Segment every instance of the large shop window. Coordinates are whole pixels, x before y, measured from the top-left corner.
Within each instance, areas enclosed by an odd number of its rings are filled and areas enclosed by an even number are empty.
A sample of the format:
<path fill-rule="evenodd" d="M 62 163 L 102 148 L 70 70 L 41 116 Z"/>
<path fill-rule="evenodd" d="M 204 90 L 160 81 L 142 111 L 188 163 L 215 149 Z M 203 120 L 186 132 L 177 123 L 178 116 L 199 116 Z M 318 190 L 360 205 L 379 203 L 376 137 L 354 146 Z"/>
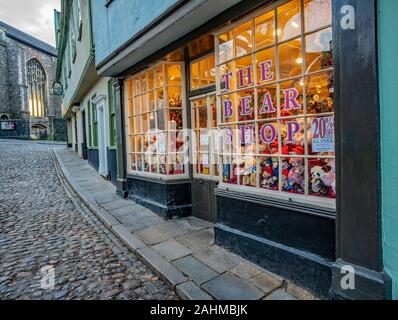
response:
<path fill-rule="evenodd" d="M 184 72 L 182 63 L 162 62 L 127 80 L 126 87 L 128 99 L 128 105 L 127 112 L 129 132 L 128 140 L 130 149 L 129 156 L 129 172 L 138 174 L 160 176 L 165 179 L 170 178 L 184 178 L 188 176 L 187 160 L 188 155 L 186 133 L 184 129 L 186 125 L 186 117 L 184 105 L 185 95 L 182 76 Z"/>
<path fill-rule="evenodd" d="M 266 9 L 216 33 L 215 42 L 216 47 L 218 124 L 218 128 L 221 133 L 219 158 L 223 185 L 239 189 L 256 190 L 261 193 L 303 201 L 318 202 L 333 206 L 336 194 L 335 177 L 334 107 L 331 0 L 294 1 L 284 1 L 278 6 Z"/>

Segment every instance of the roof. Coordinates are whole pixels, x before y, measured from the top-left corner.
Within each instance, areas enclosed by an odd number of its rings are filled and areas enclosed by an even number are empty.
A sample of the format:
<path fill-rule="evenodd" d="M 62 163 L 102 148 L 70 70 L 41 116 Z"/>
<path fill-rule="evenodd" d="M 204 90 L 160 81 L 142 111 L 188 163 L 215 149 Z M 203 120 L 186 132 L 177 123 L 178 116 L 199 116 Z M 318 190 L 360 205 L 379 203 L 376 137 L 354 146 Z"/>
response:
<path fill-rule="evenodd" d="M 0 22 L 0 28 L 5 30 L 6 33 L 8 37 L 23 43 L 55 57 L 57 56 L 57 49 L 54 47 L 32 36 L 13 27 L 1 21 Z"/>

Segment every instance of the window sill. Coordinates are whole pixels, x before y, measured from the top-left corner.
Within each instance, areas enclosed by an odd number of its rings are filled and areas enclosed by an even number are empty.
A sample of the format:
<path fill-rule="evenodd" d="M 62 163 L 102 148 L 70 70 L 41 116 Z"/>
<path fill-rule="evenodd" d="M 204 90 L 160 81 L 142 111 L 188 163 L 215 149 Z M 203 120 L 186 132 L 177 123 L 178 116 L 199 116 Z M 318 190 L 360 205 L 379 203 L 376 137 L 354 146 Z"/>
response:
<path fill-rule="evenodd" d="M 191 181 L 188 175 L 184 174 L 185 175 L 166 176 L 162 176 L 157 174 L 142 172 L 134 172 L 130 171 L 127 175 L 127 179 L 128 178 L 143 180 L 155 183 L 166 184 L 175 184 L 190 183 Z"/>
<path fill-rule="evenodd" d="M 277 207 L 278 208 L 319 216 L 331 219 L 335 219 L 336 215 L 336 210 L 335 201 L 318 201 L 321 200 L 330 200 L 328 199 L 316 199 L 316 197 L 312 197 L 308 200 L 308 196 L 286 195 L 278 194 L 274 195 L 266 194 L 264 192 L 248 189 L 250 190 L 239 189 L 233 186 L 231 187 L 221 183 L 216 190 L 215 188 L 215 195 L 255 203 L 260 205 Z M 309 201 L 313 199 L 313 203 Z"/>

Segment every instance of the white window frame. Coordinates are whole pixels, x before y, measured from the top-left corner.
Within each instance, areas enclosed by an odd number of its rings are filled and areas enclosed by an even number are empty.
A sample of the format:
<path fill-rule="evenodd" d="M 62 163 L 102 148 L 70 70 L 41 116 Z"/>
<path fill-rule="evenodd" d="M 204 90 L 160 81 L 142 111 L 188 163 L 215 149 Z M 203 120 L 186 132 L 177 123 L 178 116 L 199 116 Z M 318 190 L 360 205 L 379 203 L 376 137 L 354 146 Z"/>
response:
<path fill-rule="evenodd" d="M 191 124 L 192 133 L 195 133 L 200 130 L 194 122 L 193 111 L 194 113 L 192 101 L 200 99 L 206 99 L 207 113 L 207 129 L 209 141 L 208 151 L 209 159 L 209 175 L 202 174 L 197 172 L 196 154 L 201 153 L 197 151 L 197 147 L 196 140 L 191 137 L 191 162 L 193 165 L 193 176 L 200 179 L 207 180 L 218 181 L 220 173 L 219 171 L 219 175 L 215 175 L 215 171 L 214 166 L 218 164 L 218 158 L 219 160 L 217 144 L 213 146 L 215 139 L 218 139 L 217 133 L 218 129 L 211 126 L 211 121 L 212 113 L 210 108 L 211 102 L 211 97 L 216 97 L 216 92 L 212 90 L 212 92 L 200 95 L 194 96 L 190 98 Z M 216 134 L 216 136 L 212 137 L 211 133 Z M 215 159 L 212 158 L 215 157 Z M 215 160 L 215 162 L 212 161 Z"/>
<path fill-rule="evenodd" d="M 190 88 L 188 89 L 192 92 L 194 92 L 197 90 L 203 90 L 210 87 L 214 86 L 216 84 L 209 84 L 209 79 L 207 80 L 208 84 L 206 86 L 202 86 L 197 88 L 192 88 L 193 81 L 192 66 L 194 64 L 199 62 L 212 56 L 214 56 L 214 52 L 212 52 L 210 53 L 190 61 L 189 65 L 190 69 L 190 84 L 189 82 Z M 200 63 L 198 66 L 198 73 L 200 76 Z M 211 67 L 210 69 L 208 65 L 208 70 L 210 73 Z M 215 67 L 216 69 L 216 64 Z"/>
<path fill-rule="evenodd" d="M 124 86 L 125 115 L 124 113 L 125 123 L 125 136 L 127 143 L 127 174 L 134 176 L 148 178 L 162 181 L 184 180 L 189 179 L 189 146 L 190 142 L 188 138 L 187 122 L 186 89 L 185 66 L 184 62 L 179 62 L 159 61 L 152 65 L 148 68 L 125 79 L 125 84 L 131 80 L 132 82 L 132 97 L 128 97 L 128 85 Z M 159 173 L 159 164 L 158 167 L 158 172 L 156 173 L 134 170 L 131 169 L 131 155 L 134 153 L 144 155 L 144 153 L 134 152 L 131 151 L 131 137 L 135 135 L 134 132 L 130 126 L 130 118 L 134 117 L 133 115 L 129 116 L 129 100 L 134 99 L 134 79 L 145 74 L 147 83 L 148 85 L 148 71 L 151 69 L 155 71 L 157 67 L 162 66 L 163 75 L 166 75 L 166 65 L 176 65 L 176 64 L 180 65 L 181 71 L 181 89 L 183 128 L 177 131 L 182 131 L 184 136 L 185 155 L 184 156 L 184 174 L 178 174 L 168 175 Z M 164 95 L 163 100 L 167 102 L 168 100 L 168 79 L 164 77 L 163 89 Z M 157 131 L 157 112 L 155 112 L 155 117 L 156 129 Z M 147 94 L 147 102 L 149 107 L 149 94 Z M 175 153 L 166 153 L 166 157 L 173 154 Z M 154 78 L 154 86 L 156 89 L 156 81 Z M 155 99 L 155 107 L 154 111 L 156 111 L 156 96 Z M 162 110 L 169 110 L 169 108 L 167 107 Z M 171 132 L 168 130 L 164 130 L 164 132 Z M 141 118 L 141 128 L 142 126 L 142 116 Z M 147 90 L 148 93 L 151 90 Z"/>
<path fill-rule="evenodd" d="M 277 8 L 291 1 L 289 0 L 281 0 L 256 11 L 240 20 L 222 27 L 213 32 L 215 44 L 216 80 L 218 130 L 229 125 L 234 126 L 244 123 L 252 122 L 256 124 L 256 132 L 258 127 L 258 120 L 240 122 L 235 118 L 235 122 L 227 123 L 222 123 L 221 96 L 228 94 L 236 96 L 239 91 L 247 89 L 260 87 L 277 83 L 277 91 L 279 96 L 279 84 L 300 77 L 304 80 L 307 76 L 318 74 L 324 74 L 331 71 L 334 72 L 334 67 L 310 73 L 306 73 L 306 56 L 302 54 L 303 62 L 302 75 L 289 78 L 279 79 L 279 60 L 277 47 L 295 39 L 301 38 L 302 48 L 304 54 L 305 47 L 305 37 L 310 34 L 332 27 L 332 24 L 316 29 L 309 31 L 305 31 L 304 16 L 304 6 L 305 0 L 301 0 L 301 30 L 300 35 L 278 42 L 277 37 L 274 44 L 256 49 L 255 44 L 255 31 L 252 37 L 252 50 L 250 53 L 236 57 L 236 53 L 235 28 L 247 22 L 251 21 L 255 27 L 254 18 L 273 10 L 275 10 L 274 30 L 278 30 Z M 252 187 L 225 183 L 223 180 L 223 172 L 222 155 L 219 154 L 219 189 L 228 190 L 259 195 L 259 196 L 288 201 L 292 203 L 316 205 L 317 206 L 335 210 L 337 200 L 333 199 L 316 197 L 308 194 L 309 178 L 308 169 L 308 159 L 313 158 L 318 159 L 335 159 L 335 156 L 308 156 L 307 134 L 305 132 L 305 155 L 296 157 L 305 159 L 305 195 L 289 193 L 281 191 L 282 179 L 279 179 L 279 190 L 277 191 L 264 189 L 259 187 L 259 179 L 256 177 L 257 187 Z M 235 88 L 227 93 L 222 91 L 220 77 L 219 66 L 224 64 L 233 63 L 235 72 L 233 72 L 233 80 L 236 85 L 236 71 L 235 66 L 236 60 L 241 59 L 252 55 L 253 69 L 253 79 L 254 85 L 241 88 Z M 257 84 L 257 77 L 255 57 L 255 53 L 274 47 L 275 55 L 276 80 L 274 81 L 261 84 Z M 219 36 L 227 32 L 232 32 L 233 36 L 233 49 L 232 59 L 219 62 Z M 306 112 L 306 104 L 305 83 L 303 89 L 303 103 L 304 114 L 300 116 L 295 116 L 291 118 L 300 118 L 304 119 L 304 125 L 308 118 Z M 279 98 L 278 99 L 278 116 L 272 120 L 277 121 L 281 119 L 280 115 Z M 255 90 L 254 94 L 255 104 L 255 112 L 257 115 L 257 95 Z M 289 158 L 292 156 L 284 156 L 280 149 L 278 159 Z M 282 177 L 282 169 L 279 162 L 279 177 Z M 256 162 L 257 170 L 256 175 L 260 172 L 260 165 Z M 316 116 L 326 116 L 329 114 L 318 114 Z M 280 129 L 278 124 L 278 135 L 280 135 Z M 258 152 L 253 156 L 257 157 Z M 235 115 L 237 115 L 235 108 Z M 289 118 L 282 118 L 285 120 Z"/>

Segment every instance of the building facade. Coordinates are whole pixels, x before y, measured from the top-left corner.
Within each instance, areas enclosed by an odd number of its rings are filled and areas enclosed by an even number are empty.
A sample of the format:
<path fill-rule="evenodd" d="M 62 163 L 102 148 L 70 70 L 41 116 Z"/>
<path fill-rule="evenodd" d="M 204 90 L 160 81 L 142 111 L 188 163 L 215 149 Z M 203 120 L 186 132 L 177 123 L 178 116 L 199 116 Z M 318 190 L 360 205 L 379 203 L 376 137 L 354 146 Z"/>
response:
<path fill-rule="evenodd" d="M 58 42 L 57 46 L 60 58 L 57 67 L 57 79 L 62 83 L 64 91 L 62 102 L 63 114 L 68 123 L 68 144 L 78 152 L 79 156 L 85 159 L 104 176 L 115 183 L 116 175 L 116 141 L 114 117 L 114 110 L 112 97 L 113 89 L 110 78 L 98 76 L 95 69 L 95 43 L 93 37 L 93 33 L 91 17 L 91 0 L 78 1 L 61 1 L 62 11 L 57 14 L 56 25 Z"/>
<path fill-rule="evenodd" d="M 391 129 L 395 71 L 391 66 L 395 51 L 389 40 L 387 30 L 391 31 L 393 3 L 374 0 L 243 0 L 140 1 L 113 0 L 105 1 L 73 1 L 72 8 L 91 7 L 93 40 L 91 60 L 84 58 L 74 60 L 86 64 L 86 73 L 77 72 L 76 81 L 68 67 L 68 46 L 59 42 L 59 52 L 63 62 L 58 64 L 58 76 L 64 80 L 64 115 L 68 120 L 69 143 L 83 156 L 86 147 L 89 161 L 116 184 L 118 194 L 142 204 L 167 219 L 192 215 L 215 223 L 215 242 L 323 297 L 350 299 L 388 299 L 396 296 L 397 266 L 397 242 L 395 229 L 394 174 L 386 178 L 384 172 L 395 168 L 393 147 L 386 151 L 384 144 L 396 140 L 396 134 Z M 71 21 L 68 28 L 61 25 L 61 38 L 73 39 Z M 67 21 L 69 1 L 63 1 L 62 21 Z M 72 62 L 75 43 L 79 44 L 78 39 L 70 44 Z M 113 161 L 113 173 L 106 167 Z M 348 282 L 352 274 L 355 284 Z"/>
<path fill-rule="evenodd" d="M 61 140 L 66 140 L 66 126 L 61 115 L 61 99 L 53 93 L 52 86 L 55 79 L 55 71 L 57 60 L 57 53 L 55 48 L 0 21 L 0 72 L 1 76 L 0 83 L 0 118 L 1 122 L 0 137 L 27 138 L 39 139 L 41 138 Z"/>

